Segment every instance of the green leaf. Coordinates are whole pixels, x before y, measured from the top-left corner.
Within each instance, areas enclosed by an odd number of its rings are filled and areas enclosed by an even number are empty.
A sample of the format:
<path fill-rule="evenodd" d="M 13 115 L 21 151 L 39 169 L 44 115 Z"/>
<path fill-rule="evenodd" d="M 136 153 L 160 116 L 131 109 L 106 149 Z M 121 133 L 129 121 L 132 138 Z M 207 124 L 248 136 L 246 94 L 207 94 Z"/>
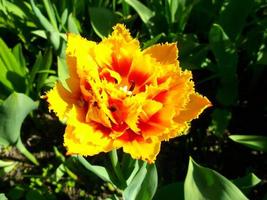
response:
<path fill-rule="evenodd" d="M 246 19 L 252 9 L 254 4 L 254 0 L 243 0 L 241 4 L 239 1 L 233 0 L 227 0 L 222 7 L 222 9 L 219 20 L 219 23 L 232 40 L 235 40 L 241 33 L 246 23 Z"/>
<path fill-rule="evenodd" d="M 15 146 L 29 159 L 35 164 L 38 165 L 38 163 L 34 156 L 29 152 L 28 151 L 22 143 L 20 137 L 21 127 L 23 122 L 26 117 L 30 112 L 38 107 L 38 102 L 34 102 L 32 99 L 25 95 L 20 93 L 12 93 L 3 103 L 0 107 L 0 145 L 6 146 L 11 145 Z"/>
<path fill-rule="evenodd" d="M 111 11 L 105 8 L 100 8 L 92 7 L 90 8 L 89 9 L 90 17 L 90 21 L 93 28 L 93 29 L 97 35 L 101 38 L 107 37 L 110 32 L 111 34 L 112 28 L 118 21 L 118 17 Z"/>
<path fill-rule="evenodd" d="M 182 182 L 177 182 L 175 183 L 169 184 L 164 186 L 157 191 L 153 200 L 171 199 L 184 200 L 184 183 Z"/>
<path fill-rule="evenodd" d="M 45 71 L 50 69 L 52 65 L 52 56 L 53 56 L 52 52 L 52 48 L 50 48 L 44 53 L 46 54 L 42 57 L 40 58 L 42 58 L 40 69 L 39 67 L 37 73 L 41 71 Z M 37 81 L 36 79 L 37 87 L 37 91 L 41 91 L 39 90 L 43 87 L 44 83 L 46 80 L 48 76 L 48 73 L 40 73 L 38 76 Z"/>
<path fill-rule="evenodd" d="M 232 135 L 228 137 L 234 141 L 241 144 L 253 149 L 261 151 L 267 152 L 267 138 L 266 136 L 254 135 Z"/>
<path fill-rule="evenodd" d="M 6 146 L 11 145 L 15 145 L 20 137 L 21 126 L 24 120 L 29 113 L 33 110 L 37 108 L 38 104 L 37 102 L 32 101 L 32 99 L 25 95 L 20 93 L 13 93 L 6 99 L 0 107 L 0 144 Z"/>
<path fill-rule="evenodd" d="M 95 165 L 90 164 L 84 157 L 80 156 L 75 156 L 80 163 L 88 170 L 92 172 L 104 181 L 113 183 L 112 179 L 109 174 L 106 168 L 101 166 Z"/>
<path fill-rule="evenodd" d="M 58 74 L 59 81 L 60 81 L 64 88 L 70 91 L 70 89 L 66 81 L 69 77 L 68 67 L 67 66 L 66 59 L 59 57 L 57 57 Z"/>
<path fill-rule="evenodd" d="M 233 44 L 229 39 L 229 38 L 225 33 L 221 26 L 217 24 L 213 24 L 209 33 L 209 41 L 213 53 L 217 62 L 218 67 L 217 70 L 218 75 L 220 76 L 221 84 L 217 93 L 217 98 L 219 102 L 223 105 L 228 106 L 235 104 L 237 99 L 238 89 L 238 84 L 236 72 L 237 64 L 238 57 L 237 56 L 236 49 Z"/>
<path fill-rule="evenodd" d="M 206 199 L 227 200 L 231 200 L 235 199 L 242 200 L 246 200 L 247 198 L 233 183 L 217 172 L 213 170 L 199 165 L 190 157 L 189 164 L 187 174 L 185 181 L 184 190 L 185 200 L 202 200 Z"/>
<path fill-rule="evenodd" d="M 0 200 L 8 200 L 4 193 L 0 193 Z"/>
<path fill-rule="evenodd" d="M 33 11 L 38 19 L 40 23 L 46 31 L 46 35 L 48 39 L 49 39 L 55 50 L 60 51 L 61 42 L 60 38 L 60 34 L 56 28 L 52 25 L 51 24 L 41 12 L 37 6 L 35 5 L 34 0 L 30 0 Z"/>
<path fill-rule="evenodd" d="M 128 200 L 133 200 L 137 199 L 148 200 L 152 199 L 156 191 L 158 182 L 158 179 L 156 167 L 154 164 L 148 165 L 147 163 L 143 163 L 142 167 L 140 169 L 135 176 L 123 193 L 123 197 Z"/>
<path fill-rule="evenodd" d="M 212 121 L 210 126 L 209 127 L 209 131 L 210 131 L 214 134 L 219 137 L 223 137 L 224 134 L 226 129 L 228 126 L 232 116 L 230 111 L 229 110 L 216 108 L 213 112 L 211 116 L 212 117 Z"/>
<path fill-rule="evenodd" d="M 43 0 L 43 3 L 45 7 L 47 13 L 51 23 L 56 30 L 58 29 L 57 24 L 55 13 L 53 9 L 52 4 L 50 1 L 51 0 Z"/>
<path fill-rule="evenodd" d="M 17 162 L 13 161 L 6 161 L 0 160 L 0 177 L 1 177 L 8 173 L 13 169 L 14 169 L 14 168 L 17 164 Z"/>
<path fill-rule="evenodd" d="M 0 67 L 1 73 L 0 78 L 1 84 L 3 84 L 7 89 L 11 91 L 14 90 L 18 92 L 25 92 L 26 88 L 26 84 L 25 79 L 26 69 L 22 67 L 21 66 L 19 62 L 18 63 L 15 56 L 14 56 L 12 52 L 1 38 L 0 39 L 0 50 L 1 48 L 0 55 Z"/>
<path fill-rule="evenodd" d="M 77 25 L 77 21 L 78 22 L 76 18 L 72 15 L 72 14 L 71 12 L 68 18 L 68 30 L 69 32 L 79 34 L 79 29 Z"/>
<path fill-rule="evenodd" d="M 17 44 L 13 49 L 13 54 L 18 62 L 20 66 L 22 74 L 26 74 L 27 72 L 27 70 L 25 58 L 22 51 L 22 47 L 21 44 Z"/>
<path fill-rule="evenodd" d="M 34 200 L 32 199 L 37 200 L 46 200 L 46 199 L 42 193 L 38 190 L 34 189 L 30 190 L 29 190 L 26 195 L 26 200 Z"/>
<path fill-rule="evenodd" d="M 149 9 L 149 8 L 139 1 L 137 0 L 125 0 L 125 2 L 131 6 L 138 14 L 143 22 L 147 25 L 149 24 L 150 20 L 154 15 L 155 13 Z"/>
<path fill-rule="evenodd" d="M 233 183 L 244 192 L 248 192 L 247 191 L 261 182 L 261 178 L 260 180 L 255 174 L 251 173 L 249 173 L 249 174 L 243 177 L 233 180 Z"/>

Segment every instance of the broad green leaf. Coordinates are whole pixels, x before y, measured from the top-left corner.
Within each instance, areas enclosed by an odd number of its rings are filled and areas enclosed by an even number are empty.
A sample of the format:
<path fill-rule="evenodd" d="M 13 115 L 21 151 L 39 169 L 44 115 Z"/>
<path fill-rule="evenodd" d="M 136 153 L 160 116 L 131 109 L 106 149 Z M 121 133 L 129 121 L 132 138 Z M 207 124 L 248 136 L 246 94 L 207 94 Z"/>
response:
<path fill-rule="evenodd" d="M 261 151 L 267 152 L 267 138 L 266 136 L 254 135 L 232 135 L 228 137 L 234 141 L 241 144 L 253 149 Z"/>
<path fill-rule="evenodd" d="M 249 174 L 243 177 L 233 180 L 233 183 L 244 192 L 248 192 L 247 191 L 261 182 L 261 178 L 260 180 L 255 174 L 251 173 L 249 173 Z"/>
<path fill-rule="evenodd" d="M 125 2 L 129 4 L 138 14 L 143 22 L 147 25 L 149 24 L 150 20 L 155 14 L 154 12 L 149 9 L 149 8 L 139 1 L 137 0 L 125 0 Z"/>
<path fill-rule="evenodd" d="M 240 35 L 242 30 L 244 27 L 246 22 L 246 18 L 247 18 L 252 9 L 254 4 L 254 0 L 242 0 L 242 3 L 238 1 L 234 0 L 226 0 L 228 1 L 224 1 L 222 8 L 221 15 L 220 13 L 219 23 L 231 39 L 234 40 Z"/>
<path fill-rule="evenodd" d="M 167 199 L 165 200 L 171 199 L 184 200 L 184 183 L 182 182 L 177 182 L 175 183 L 169 184 L 164 186 L 157 191 L 153 199 L 154 200 L 158 200 Z"/>
<path fill-rule="evenodd" d="M 230 40 L 220 25 L 214 23 L 209 33 L 209 41 L 213 53 L 217 62 L 218 67 L 217 70 L 218 75 L 220 76 L 221 84 L 217 93 L 217 98 L 219 102 L 223 105 L 227 106 L 235 104 L 237 99 L 238 88 L 238 84 L 236 72 L 237 64 L 238 57 L 234 45 Z"/>
<path fill-rule="evenodd" d="M 19 93 L 13 93 L 6 99 L 0 107 L 0 144 L 6 146 L 11 145 L 15 145 L 18 141 L 20 137 L 21 126 L 24 120 L 29 113 L 33 110 L 37 108 L 38 104 L 31 99 L 27 96 L 23 94 Z"/>
<path fill-rule="evenodd" d="M 90 9 L 89 7 L 90 21 L 93 28 L 93 29 L 97 35 L 101 38 L 107 37 L 110 32 L 111 34 L 112 28 L 118 21 L 118 17 L 111 11 L 105 8 L 101 8 L 91 7 Z"/>
<path fill-rule="evenodd" d="M 80 163 L 88 170 L 95 174 L 96 175 L 104 181 L 113 183 L 112 180 L 112 179 L 109 174 L 106 168 L 104 167 L 90 164 L 86 159 L 81 156 L 77 156 L 77 157 L 75 156 Z"/>
<path fill-rule="evenodd" d="M 242 200 L 246 200 L 247 198 L 232 182 L 217 172 L 213 170 L 199 165 L 190 157 L 189 164 L 187 174 L 185 181 L 184 190 L 185 200 L 203 200 L 207 199 L 226 200 L 231 200 L 235 199 Z"/>
<path fill-rule="evenodd" d="M 38 107 L 38 102 L 34 102 L 32 99 L 25 95 L 20 93 L 12 93 L 2 104 L 0 107 L 0 145 L 6 146 L 11 145 L 15 146 L 30 160 L 35 164 L 38 165 L 38 161 L 35 158 L 25 147 L 22 143 L 20 137 L 21 127 L 23 122 L 26 117 L 30 112 Z"/>
<path fill-rule="evenodd" d="M 133 179 L 126 188 L 123 193 L 123 197 L 128 200 L 135 200 L 139 199 L 148 200 L 152 199 L 155 193 L 157 188 L 158 180 L 156 167 L 153 163 L 153 165 L 149 165 L 145 163 L 144 162 L 142 166 L 138 171 Z"/>

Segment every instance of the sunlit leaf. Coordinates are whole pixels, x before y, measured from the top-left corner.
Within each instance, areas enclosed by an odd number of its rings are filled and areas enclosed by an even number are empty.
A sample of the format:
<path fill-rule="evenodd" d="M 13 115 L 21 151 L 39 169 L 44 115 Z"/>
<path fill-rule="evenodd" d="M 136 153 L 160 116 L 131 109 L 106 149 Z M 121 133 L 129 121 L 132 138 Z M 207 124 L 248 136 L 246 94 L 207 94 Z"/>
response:
<path fill-rule="evenodd" d="M 229 136 L 230 139 L 236 142 L 251 148 L 257 150 L 267 152 L 267 138 L 266 136 L 254 135 L 233 135 Z"/>
<path fill-rule="evenodd" d="M 134 8 L 134 9 L 138 14 L 142 20 L 145 24 L 149 24 L 149 20 L 154 16 L 154 12 L 149 9 L 149 8 L 139 1 L 137 0 L 126 0 L 124 1 L 130 5 L 130 6 Z"/>
<path fill-rule="evenodd" d="M 249 191 L 249 189 L 250 189 L 255 186 L 261 182 L 261 178 L 260 180 L 255 174 L 251 173 L 249 173 L 249 174 L 243 177 L 233 180 L 233 183 L 245 193 Z"/>
<path fill-rule="evenodd" d="M 81 156 L 78 156 L 76 157 L 77 159 L 85 168 L 93 173 L 103 180 L 103 181 L 110 182 L 112 183 L 112 179 L 109 174 L 106 168 L 102 166 L 94 165 L 90 164 L 86 159 Z"/>
<path fill-rule="evenodd" d="M 34 102 L 32 99 L 25 95 L 20 93 L 12 93 L 2 104 L 0 107 L 0 145 L 6 146 L 11 145 L 15 146 L 29 159 L 33 162 L 33 163 L 38 164 L 38 163 L 34 156 L 29 152 L 27 150 L 23 144 L 22 143 L 20 137 L 21 127 L 24 120 L 29 113 L 33 110 L 37 108 L 38 104 L 38 102 Z"/>
<path fill-rule="evenodd" d="M 156 167 L 153 163 L 153 165 L 148 165 L 150 164 L 143 163 L 142 167 L 141 167 L 132 180 L 124 191 L 123 194 L 124 198 L 129 200 L 142 199 L 147 200 L 152 199 L 156 191 L 158 180 Z"/>
<path fill-rule="evenodd" d="M 246 200 L 247 198 L 232 182 L 217 172 L 213 170 L 199 165 L 190 157 L 189 164 L 187 174 L 185 181 L 184 190 L 185 200 L 195 200 L 197 199 L 202 200 L 206 199 L 227 200 L 231 200 L 235 199 L 242 200 Z"/>

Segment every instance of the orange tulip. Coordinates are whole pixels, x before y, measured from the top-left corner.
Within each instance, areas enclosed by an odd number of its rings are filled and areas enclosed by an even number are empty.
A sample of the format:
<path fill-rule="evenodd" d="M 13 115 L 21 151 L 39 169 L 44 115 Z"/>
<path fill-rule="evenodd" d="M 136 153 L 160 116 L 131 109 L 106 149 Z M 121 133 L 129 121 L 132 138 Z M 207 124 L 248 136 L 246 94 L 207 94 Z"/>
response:
<path fill-rule="evenodd" d="M 61 121 L 65 119 L 67 125 L 64 137 L 64 143 L 68 154 L 77 154 L 87 156 L 95 155 L 101 152 L 108 152 L 114 149 L 123 148 L 124 152 L 129 153 L 134 159 L 141 159 L 153 164 L 160 149 L 161 141 L 168 140 L 183 134 L 188 130 L 190 121 L 198 117 L 205 108 L 211 105 L 208 99 L 195 92 L 191 72 L 180 70 L 178 59 L 178 50 L 175 43 L 154 45 L 141 51 L 138 40 L 133 38 L 123 24 L 117 24 L 112 34 L 98 43 L 87 40 L 78 35 L 68 34 L 66 56 L 70 77 L 66 80 L 70 89 L 65 89 L 59 81 L 47 94 L 49 109 L 54 111 Z"/>

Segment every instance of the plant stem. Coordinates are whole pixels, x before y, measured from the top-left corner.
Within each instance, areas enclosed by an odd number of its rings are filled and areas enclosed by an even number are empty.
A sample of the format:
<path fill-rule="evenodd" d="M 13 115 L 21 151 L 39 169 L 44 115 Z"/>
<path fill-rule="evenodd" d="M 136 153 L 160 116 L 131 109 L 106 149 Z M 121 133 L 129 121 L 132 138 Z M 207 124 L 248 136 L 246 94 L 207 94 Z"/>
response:
<path fill-rule="evenodd" d="M 120 163 L 119 165 L 117 151 L 115 148 L 114 150 L 112 150 L 109 154 L 113 169 L 116 175 L 120 182 L 122 187 L 125 188 L 127 185 L 121 170 Z"/>

